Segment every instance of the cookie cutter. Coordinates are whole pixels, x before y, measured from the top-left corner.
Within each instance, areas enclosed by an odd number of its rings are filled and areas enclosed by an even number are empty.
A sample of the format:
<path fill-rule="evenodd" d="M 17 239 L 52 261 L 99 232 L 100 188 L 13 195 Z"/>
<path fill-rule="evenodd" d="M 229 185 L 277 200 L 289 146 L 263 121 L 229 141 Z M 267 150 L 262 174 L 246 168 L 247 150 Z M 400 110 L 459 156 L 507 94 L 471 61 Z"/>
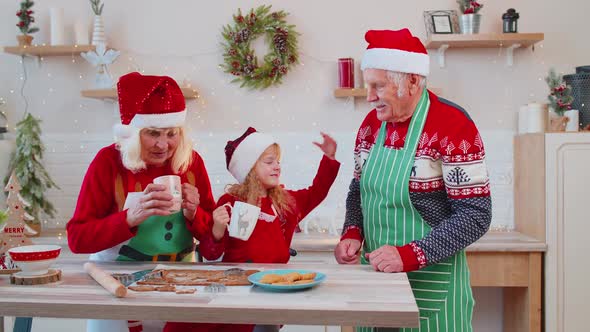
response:
<path fill-rule="evenodd" d="M 212 283 L 204 287 L 204 291 L 206 292 L 213 293 L 227 292 L 227 288 L 224 284 L 220 283 L 212 282 Z"/>

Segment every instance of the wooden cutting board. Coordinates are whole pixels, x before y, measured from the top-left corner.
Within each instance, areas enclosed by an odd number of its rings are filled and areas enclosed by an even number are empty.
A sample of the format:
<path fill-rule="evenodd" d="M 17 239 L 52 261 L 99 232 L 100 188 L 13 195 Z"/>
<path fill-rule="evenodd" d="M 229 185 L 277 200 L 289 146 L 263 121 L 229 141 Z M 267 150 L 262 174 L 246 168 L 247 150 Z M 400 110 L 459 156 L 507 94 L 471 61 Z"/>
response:
<path fill-rule="evenodd" d="M 58 269 L 49 269 L 46 274 L 38 275 L 19 275 L 19 273 L 12 274 L 10 277 L 10 283 L 17 285 L 34 285 L 45 284 L 60 281 L 62 275 L 62 271 Z"/>

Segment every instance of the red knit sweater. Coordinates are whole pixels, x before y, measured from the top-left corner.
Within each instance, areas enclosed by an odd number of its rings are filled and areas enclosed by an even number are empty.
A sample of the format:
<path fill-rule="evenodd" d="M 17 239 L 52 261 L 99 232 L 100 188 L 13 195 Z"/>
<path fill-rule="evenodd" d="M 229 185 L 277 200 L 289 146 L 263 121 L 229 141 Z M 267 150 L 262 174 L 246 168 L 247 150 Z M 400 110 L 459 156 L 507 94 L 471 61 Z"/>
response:
<path fill-rule="evenodd" d="M 131 191 L 141 191 L 158 176 L 174 174 L 169 166 L 157 167 L 150 167 L 135 174 L 125 168 L 122 163 L 119 152 L 114 144 L 100 150 L 90 165 L 84 178 L 73 217 L 66 226 L 69 246 L 73 253 L 95 253 L 110 248 L 135 236 L 136 228 L 129 228 L 126 219 L 126 212 L 123 208 L 127 193 Z M 204 232 L 211 228 L 211 213 L 215 205 L 207 172 L 202 159 L 198 153 L 193 151 L 193 162 L 185 173 L 179 174 L 183 183 L 187 182 L 196 186 L 200 196 L 200 204 L 193 222 L 187 221 L 187 227 L 198 240 Z"/>
<path fill-rule="evenodd" d="M 224 238 L 218 242 L 213 240 L 210 245 L 202 247 L 201 254 L 207 259 L 212 260 L 217 259 L 224 253 L 223 262 L 232 262 L 275 263 L 287 263 L 289 259 L 289 249 L 294 231 L 300 221 L 324 200 L 338 173 L 340 163 L 324 156 L 321 161 L 316 175 L 311 186 L 301 190 L 286 190 L 293 199 L 293 212 L 285 214 L 283 218 L 276 218 L 270 223 L 259 218 L 249 240 L 245 241 L 231 237 L 227 231 Z M 274 215 L 270 198 L 266 197 L 261 200 L 261 211 L 267 214 Z M 228 203 L 233 204 L 237 198 L 225 193 L 218 201 L 217 207 Z M 206 237 L 213 238 L 212 232 L 208 232 Z"/>

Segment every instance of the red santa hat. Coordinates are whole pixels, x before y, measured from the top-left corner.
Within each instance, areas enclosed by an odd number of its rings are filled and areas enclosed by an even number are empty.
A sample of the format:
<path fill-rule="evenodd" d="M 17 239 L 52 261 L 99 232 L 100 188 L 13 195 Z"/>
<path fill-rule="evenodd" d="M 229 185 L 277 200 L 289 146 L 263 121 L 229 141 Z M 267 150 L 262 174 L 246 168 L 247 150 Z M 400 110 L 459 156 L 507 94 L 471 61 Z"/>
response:
<path fill-rule="evenodd" d="M 117 85 L 121 122 L 115 126 L 115 133 L 120 137 L 129 137 L 133 129 L 138 129 L 151 127 L 158 128 L 180 127 L 184 125 L 186 116 L 186 111 L 185 100 L 181 90 L 176 82 L 171 78 L 167 76 L 144 76 L 137 72 L 132 72 L 121 77 Z"/>
<path fill-rule="evenodd" d="M 255 128 L 250 127 L 239 137 L 232 141 L 228 141 L 225 148 L 226 160 L 226 165 L 228 170 L 239 183 L 243 183 L 258 159 L 267 148 L 276 142 L 272 136 L 258 132 L 257 132 Z"/>
<path fill-rule="evenodd" d="M 369 44 L 364 54 L 361 65 L 361 70 L 371 68 L 388 70 L 398 72 L 417 74 L 424 76 L 428 76 L 429 72 L 430 59 L 424 46 L 418 38 L 413 36 L 409 30 L 407 28 L 399 30 L 370 30 L 366 32 L 365 39 Z"/>

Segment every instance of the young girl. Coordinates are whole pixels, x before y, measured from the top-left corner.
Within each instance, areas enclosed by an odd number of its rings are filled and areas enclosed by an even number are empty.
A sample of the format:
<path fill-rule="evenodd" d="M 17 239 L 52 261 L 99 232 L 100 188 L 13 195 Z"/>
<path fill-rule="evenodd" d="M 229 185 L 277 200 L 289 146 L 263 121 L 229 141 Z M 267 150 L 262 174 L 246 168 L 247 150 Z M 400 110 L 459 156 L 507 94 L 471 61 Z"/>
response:
<path fill-rule="evenodd" d="M 330 136 L 322 133 L 323 143 L 314 142 L 324 153 L 312 185 L 306 189 L 298 190 L 286 190 L 280 184 L 280 147 L 270 135 L 260 133 L 250 127 L 241 137 L 227 143 L 225 150 L 227 169 L 238 180 L 238 184 L 228 185 L 225 195 L 221 196 L 213 213 L 214 222 L 210 236 L 213 239 L 206 242 L 210 245 L 202 248 L 201 255 L 210 260 L 218 259 L 223 253 L 223 262 L 272 263 L 287 263 L 290 257 L 289 250 L 294 231 L 300 221 L 324 200 L 337 175 L 340 165 L 335 159 L 337 144 Z M 255 227 L 248 240 L 244 241 L 230 236 L 227 230 L 230 220 L 228 204 L 233 206 L 236 200 L 261 207 L 261 211 Z M 167 323 L 165 331 L 252 331 L 255 325 L 171 323 Z"/>

